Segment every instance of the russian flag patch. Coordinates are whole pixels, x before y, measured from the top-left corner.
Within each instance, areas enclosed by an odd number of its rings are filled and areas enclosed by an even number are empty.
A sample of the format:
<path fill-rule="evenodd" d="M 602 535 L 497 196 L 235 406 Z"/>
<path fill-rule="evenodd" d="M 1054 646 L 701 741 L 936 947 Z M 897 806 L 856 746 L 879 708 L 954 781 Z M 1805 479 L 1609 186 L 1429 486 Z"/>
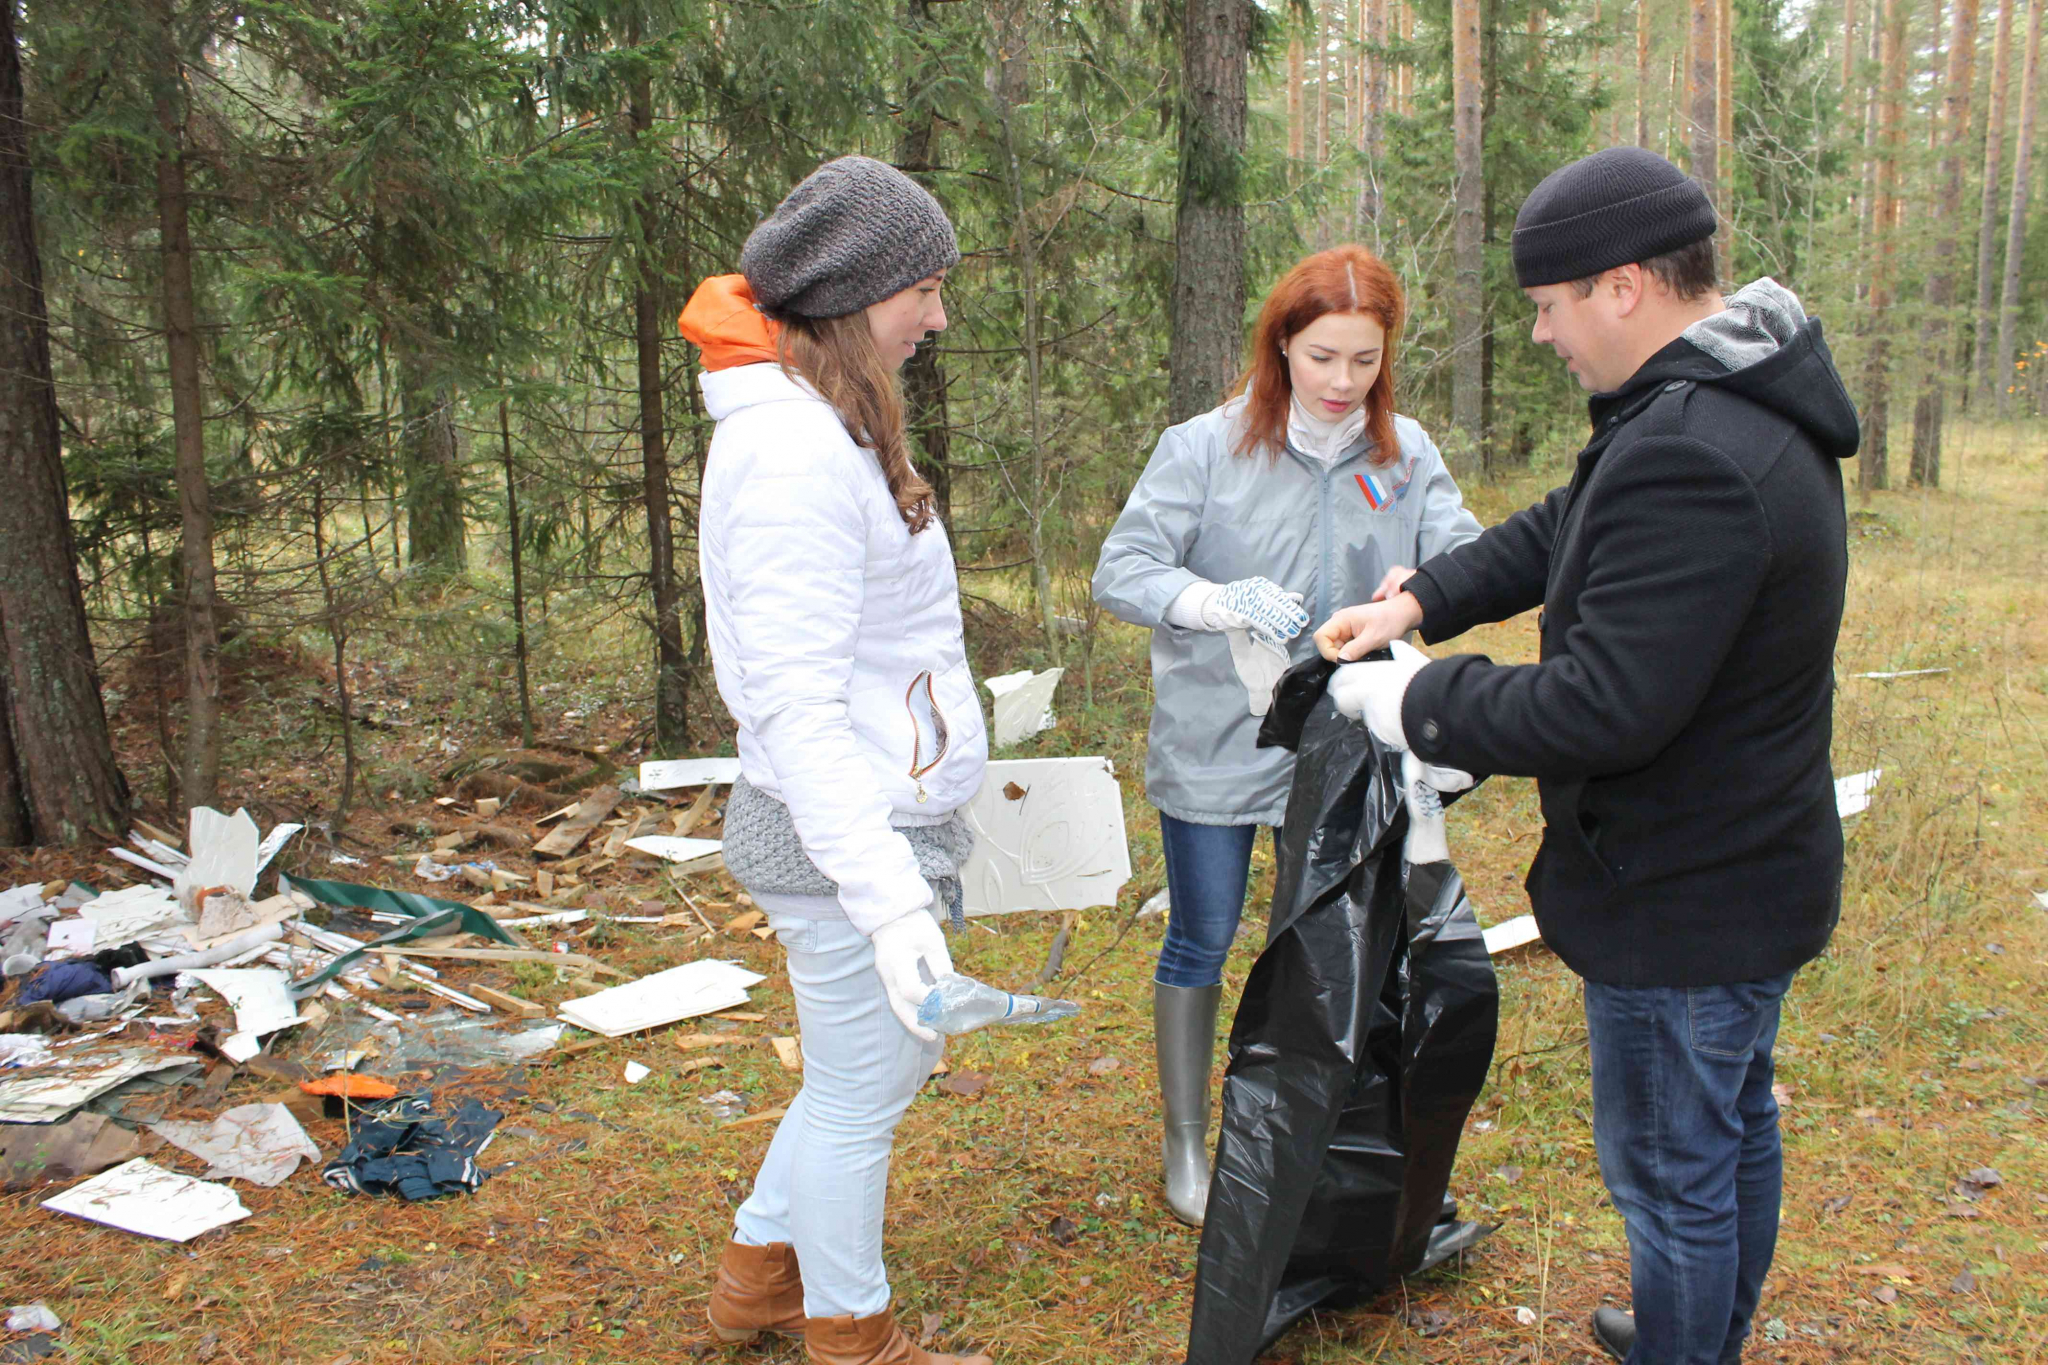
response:
<path fill-rule="evenodd" d="M 1375 511 L 1383 510 L 1392 503 L 1394 495 L 1376 474 L 1359 473 L 1355 477 L 1368 503 Z"/>

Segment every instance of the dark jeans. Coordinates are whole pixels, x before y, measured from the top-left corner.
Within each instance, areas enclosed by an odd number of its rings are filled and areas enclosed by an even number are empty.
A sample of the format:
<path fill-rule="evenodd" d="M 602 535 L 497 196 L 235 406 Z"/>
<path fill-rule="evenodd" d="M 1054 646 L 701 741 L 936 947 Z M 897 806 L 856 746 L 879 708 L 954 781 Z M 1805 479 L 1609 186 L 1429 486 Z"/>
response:
<path fill-rule="evenodd" d="M 1161 812 L 1160 818 L 1169 892 L 1168 928 L 1155 975 L 1156 983 L 1178 987 L 1204 987 L 1217 984 L 1241 918 L 1257 825 L 1206 825 L 1181 820 Z"/>
<path fill-rule="evenodd" d="M 1603 1179 L 1627 1229 L 1631 1253 L 1631 1291 L 1638 1338 L 1628 1365 L 1731 1365 L 1739 1359 L 1775 1248 L 1782 1190 L 1782 1150 L 1773 1087 L 1773 1053 L 1782 1002 L 1793 973 L 1720 987 L 1624 987 L 1585 982 L 1584 1001 L 1591 1054 L 1595 1137 Z"/>

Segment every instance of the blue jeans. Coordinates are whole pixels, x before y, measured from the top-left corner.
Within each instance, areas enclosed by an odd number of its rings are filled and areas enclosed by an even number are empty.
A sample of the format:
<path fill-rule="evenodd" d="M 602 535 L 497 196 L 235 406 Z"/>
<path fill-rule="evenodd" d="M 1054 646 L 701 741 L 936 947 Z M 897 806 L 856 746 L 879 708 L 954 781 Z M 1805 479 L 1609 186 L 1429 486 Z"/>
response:
<path fill-rule="evenodd" d="M 1717 987 L 1624 987 L 1585 982 L 1584 999 L 1591 1056 L 1595 1138 L 1603 1179 L 1626 1226 L 1631 1252 L 1631 1293 L 1638 1337 L 1628 1365 L 1733 1365 L 1739 1358 L 1775 1248 L 1782 1190 L 1782 1149 L 1773 1087 L 1773 1054 L 1782 1000 L 1794 975 L 1788 973 L 1768 979 Z"/>
<path fill-rule="evenodd" d="M 1169 897 L 1168 927 L 1155 975 L 1157 984 L 1180 987 L 1204 987 L 1218 984 L 1241 918 L 1257 825 L 1208 825 L 1184 821 L 1161 812 L 1161 834 L 1167 873 Z"/>

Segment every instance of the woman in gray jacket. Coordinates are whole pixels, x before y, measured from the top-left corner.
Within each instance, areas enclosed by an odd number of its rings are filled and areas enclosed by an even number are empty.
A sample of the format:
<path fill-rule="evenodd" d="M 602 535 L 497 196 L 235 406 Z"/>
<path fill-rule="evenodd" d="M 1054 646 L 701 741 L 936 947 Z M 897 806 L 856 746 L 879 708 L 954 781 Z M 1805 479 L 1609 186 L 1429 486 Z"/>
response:
<path fill-rule="evenodd" d="M 1223 406 L 1165 431 L 1102 550 L 1092 585 L 1095 598 L 1120 619 L 1151 628 L 1155 697 L 1146 772 L 1148 797 L 1159 810 L 1171 908 L 1154 989 L 1156 1048 L 1164 1109 L 1163 1157 L 1169 1206 L 1182 1221 L 1200 1226 L 1209 1189 L 1210 1074 L 1222 968 L 1241 916 L 1256 828 L 1281 823 L 1292 774 L 1292 753 L 1253 744 L 1278 676 L 1315 649 L 1302 626 L 1372 596 L 1392 569 L 1414 565 L 1472 539 L 1480 532 L 1438 450 L 1417 423 L 1394 412 L 1394 356 L 1404 313 L 1403 292 L 1388 266 L 1360 245 L 1345 245 L 1304 258 L 1280 281 L 1262 307 L 1244 376 Z"/>

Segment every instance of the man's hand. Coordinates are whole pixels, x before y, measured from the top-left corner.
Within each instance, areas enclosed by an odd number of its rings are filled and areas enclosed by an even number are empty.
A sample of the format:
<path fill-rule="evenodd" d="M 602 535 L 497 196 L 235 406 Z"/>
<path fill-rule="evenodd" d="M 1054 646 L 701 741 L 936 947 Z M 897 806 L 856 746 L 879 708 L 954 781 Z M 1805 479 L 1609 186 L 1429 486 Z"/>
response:
<path fill-rule="evenodd" d="M 1415 569 L 1397 565 L 1388 570 L 1370 600 L 1374 602 L 1384 601 L 1392 598 L 1401 592 L 1407 580 L 1415 574 Z"/>
<path fill-rule="evenodd" d="M 1402 708 L 1405 692 L 1413 677 L 1431 662 L 1430 658 L 1402 641 L 1393 645 L 1394 660 L 1386 662 L 1351 663 L 1339 668 L 1329 681 L 1328 694 L 1341 714 L 1361 721 L 1383 745 L 1404 751 L 1410 748 L 1403 726 Z"/>
<path fill-rule="evenodd" d="M 1423 612 L 1414 595 L 1398 590 L 1389 598 L 1343 609 L 1336 613 L 1316 631 L 1314 638 L 1322 658 L 1337 663 L 1354 662 L 1400 638 L 1421 625 Z"/>

